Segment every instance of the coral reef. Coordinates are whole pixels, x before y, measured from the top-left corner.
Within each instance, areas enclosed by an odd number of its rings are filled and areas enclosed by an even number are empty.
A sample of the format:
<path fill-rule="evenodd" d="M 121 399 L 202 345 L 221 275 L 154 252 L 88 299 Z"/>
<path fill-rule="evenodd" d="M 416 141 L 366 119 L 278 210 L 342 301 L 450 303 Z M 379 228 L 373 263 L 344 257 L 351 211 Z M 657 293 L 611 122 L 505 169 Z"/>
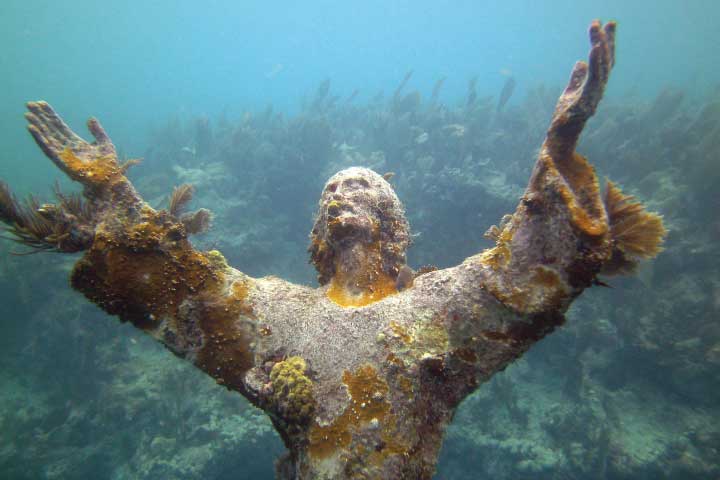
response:
<path fill-rule="evenodd" d="M 254 366 L 245 374 L 246 394 L 257 404 L 271 391 L 273 367 L 300 356 L 319 405 L 311 425 L 283 437 L 290 448 L 303 435 L 312 442 L 310 448 L 327 466 L 339 456 L 348 465 L 342 476 L 372 477 L 409 449 L 430 460 L 438 431 L 419 430 L 426 443 L 401 434 L 408 412 L 401 404 L 414 399 L 420 412 L 444 405 L 424 385 L 443 385 L 442 398 L 456 402 L 563 319 L 542 317 L 547 310 L 562 310 L 593 279 L 587 270 L 598 268 L 588 248 L 607 258 L 618 244 L 612 233 L 612 217 L 593 177 L 585 160 L 548 147 L 518 210 L 497 228 L 496 247 L 456 268 L 416 275 L 410 287 L 396 294 L 398 282 L 366 283 L 381 293 L 362 307 L 338 307 L 322 312 L 314 324 L 300 307 L 308 302 L 325 302 L 334 281 L 331 272 L 324 290 L 288 289 L 282 281 L 236 276 L 217 252 L 202 253 L 203 260 L 183 274 L 171 265 L 183 259 L 185 239 L 173 240 L 175 217 L 143 213 L 141 235 L 152 233 L 154 243 L 147 245 L 123 238 L 115 248 L 163 250 L 172 258 L 167 271 L 149 272 L 151 279 L 188 275 L 209 314 L 225 325 L 224 308 L 247 329 L 239 334 L 259 339 Z M 683 181 L 676 176 L 652 174 L 673 151 L 658 155 L 647 130 L 621 129 L 628 146 L 618 153 L 618 134 L 611 125 L 630 114 L 620 107 L 600 113 L 582 148 L 624 185 L 639 185 L 636 195 L 650 198 L 672 223 L 667 253 L 650 269 L 639 269 L 639 281 L 612 280 L 620 288 L 583 297 L 569 312 L 573 322 L 520 360 L 463 403 L 448 438 L 453 455 L 444 454 L 439 473 L 446 478 L 476 478 L 476 469 L 499 478 L 582 476 L 589 478 L 651 476 L 663 467 L 677 475 L 711 475 L 713 434 L 697 412 L 689 417 L 667 398 L 657 407 L 677 414 L 677 421 L 661 433 L 639 436 L 655 423 L 652 406 L 626 385 L 642 380 L 645 390 L 670 378 L 678 393 L 706 402 L 714 398 L 703 363 L 711 356 L 718 337 L 711 332 L 694 339 L 704 324 L 697 305 L 712 307 L 712 285 L 687 271 L 671 283 L 660 283 L 668 271 L 677 271 L 677 250 L 683 250 L 683 262 L 697 262 L 704 254 L 703 231 L 680 233 L 682 202 L 712 200 L 712 196 L 694 191 L 682 195 Z M 285 204 L 318 190 L 317 173 L 351 161 L 397 172 L 391 180 L 407 203 L 413 226 L 423 235 L 407 237 L 425 249 L 416 263 L 435 261 L 447 266 L 478 247 L 486 218 L 498 218 L 522 192 L 523 163 L 499 166 L 497 158 L 526 158 L 539 142 L 536 118 L 548 117 L 547 94 L 529 98 L 520 119 L 509 103 L 491 128 L 482 111 L 495 105 L 476 98 L 456 111 L 436 103 L 432 110 L 414 96 L 402 102 L 409 75 L 388 107 L 361 108 L 332 101 L 329 81 L 307 113 L 287 123 L 272 112 L 243 120 L 234 132 L 213 131 L 214 146 L 201 154 L 211 163 L 228 153 L 224 169 L 258 174 L 250 185 L 218 175 L 199 191 L 201 202 L 217 212 L 216 230 L 196 244 L 221 248 L 233 264 L 282 272 L 281 259 L 295 255 L 289 246 L 297 220 L 283 215 L 270 219 Z M 186 290 L 171 298 L 172 282 L 140 299 L 151 304 L 150 315 L 160 317 L 148 329 L 184 357 L 207 337 L 242 356 L 242 346 L 197 323 L 157 325 L 168 320 L 194 318 L 194 293 Z M 535 260 L 522 248 L 523 230 L 533 211 L 571 226 L 567 231 L 583 240 L 583 253 L 572 269 L 561 268 L 565 260 L 548 251 L 539 268 L 524 269 Z M 477 258 L 491 274 L 481 279 L 506 306 L 500 310 L 482 309 L 476 286 L 458 289 L 448 305 L 469 298 L 474 312 L 461 305 L 445 317 L 432 316 L 433 297 L 424 289 L 453 283 L 462 269 L 470 270 Z M 194 421 L 189 432 L 165 432 L 144 449 L 166 459 L 182 453 L 189 477 L 213 470 L 203 449 L 188 450 L 174 438 L 202 438 Z M 331 380 L 339 390 L 328 396 L 321 388 L 329 380 L 321 352 L 311 351 L 311 339 L 348 337 L 337 345 L 319 345 L 340 368 Z M 218 380 L 235 389 L 237 375 L 222 354 L 206 352 L 204 370 L 222 368 Z M 302 335 L 284 328 L 257 305 L 281 299 Z M 648 297 L 655 287 L 666 291 L 661 315 L 639 300 L 615 306 L 626 297 Z M 284 138 L 298 152 L 318 151 L 326 162 L 303 164 L 298 153 L 286 156 Z M 505 355 L 502 345 L 514 352 L 482 365 L 485 370 L 459 375 L 460 368 L 481 363 L 484 355 Z M 284 464 L 286 475 L 296 466 L 309 469 L 312 459 L 290 456 Z M 658 160 L 652 169 L 633 161 L 635 148 Z M 466 320 L 482 324 L 497 321 L 478 341 Z M 388 354 L 379 359 L 363 352 L 370 338 Z M 385 329 L 377 312 L 389 303 L 396 307 Z M 393 272 L 400 263 L 388 261 L 366 275 Z M 367 126 L 383 124 L 398 135 L 385 138 Z M 335 147 L 316 142 L 329 125 Z M 131 294 L 113 290 L 108 306 L 124 301 Z M 563 201 L 534 203 L 536 190 Z M 207 306 L 207 296 L 225 295 L 217 308 Z M 677 109 L 650 107 L 648 111 L 693 115 Z M 183 327 L 184 345 L 167 333 Z M 374 242 L 371 227 L 359 236 L 367 244 Z M 405 321 L 405 304 L 421 310 Z M 190 178 L 168 179 L 167 191 Z M 425 415 L 423 425 L 450 421 Z M 429 472 L 399 471 L 407 477 L 429 476 Z M 627 364 L 648 370 L 633 378 Z M 166 301 L 180 301 L 183 308 L 158 307 Z M 358 177 L 380 182 L 379 177 L 365 171 Z M 359 353 L 355 360 L 344 362 L 345 351 Z M 708 158 L 699 141 L 695 158 Z M 533 210 L 549 203 L 558 207 L 556 211 Z M 610 151 L 622 167 L 604 161 Z M 266 255 L 263 251 L 266 237 L 274 240 Z M 675 327 L 678 318 L 687 319 L 686 328 Z M 273 185 L 290 185 L 279 195 Z M 237 132 L 238 144 L 224 144 Z M 652 195 L 661 188 L 671 196 Z M 369 248 L 364 253 L 386 258 Z M 641 110 L 635 115 L 647 119 L 649 114 Z M 591 189 L 577 188 L 590 180 Z M 209 420 L 205 429 L 218 430 Z M 464 464 L 454 461 L 460 451 Z M 507 131 L 518 137 L 509 142 Z"/>

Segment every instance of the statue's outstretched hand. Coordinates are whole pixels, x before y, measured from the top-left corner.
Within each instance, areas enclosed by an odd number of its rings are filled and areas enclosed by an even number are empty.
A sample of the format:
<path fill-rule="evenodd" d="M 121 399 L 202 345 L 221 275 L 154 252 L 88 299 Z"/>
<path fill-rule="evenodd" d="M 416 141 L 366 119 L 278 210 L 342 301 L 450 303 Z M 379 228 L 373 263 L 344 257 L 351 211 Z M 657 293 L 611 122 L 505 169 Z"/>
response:
<path fill-rule="evenodd" d="M 64 194 L 56 187 L 56 203 L 41 203 L 33 197 L 24 202 L 18 201 L 12 193 L 8 185 L 0 181 L 0 221 L 6 224 L 5 229 L 13 239 L 35 251 L 49 250 L 60 252 L 75 252 L 88 249 L 92 243 L 97 225 L 111 210 L 142 201 L 124 175 L 127 168 L 138 161 L 132 160 L 123 164 L 118 162 L 115 146 L 96 119 L 90 119 L 87 125 L 96 142 L 89 143 L 73 132 L 46 101 L 28 102 L 26 116 L 29 131 L 46 156 L 71 179 L 84 185 L 84 198 L 77 194 Z M 118 203 L 120 196 L 124 201 Z"/>
<path fill-rule="evenodd" d="M 523 313 L 563 311 L 580 292 L 593 284 L 602 266 L 611 257 L 608 214 L 602 200 L 600 185 L 593 166 L 575 149 L 586 122 L 595 112 L 603 94 L 615 61 L 615 22 L 609 22 L 603 27 L 597 19 L 590 24 L 589 33 L 591 47 L 588 60 L 575 62 L 568 84 L 558 99 L 548 130 L 526 190 L 515 213 L 504 223 L 502 230 L 497 228 L 491 232 L 497 246 L 483 253 L 483 261 L 492 267 L 495 274 L 485 286 L 506 304 Z"/>
<path fill-rule="evenodd" d="M 48 103 L 43 101 L 27 103 L 28 112 L 24 115 L 29 123 L 28 129 L 38 145 L 50 160 L 71 179 L 80 183 L 87 188 L 98 189 L 109 186 L 120 180 L 124 180 L 124 173 L 128 166 L 136 161 L 131 161 L 123 165 L 119 164 L 115 147 L 103 128 L 95 118 L 91 118 L 87 124 L 89 130 L 95 139 L 94 143 L 89 143 L 73 132 Z"/>
<path fill-rule="evenodd" d="M 596 20 L 590 25 L 589 32 L 591 47 L 588 62 L 578 61 L 573 68 L 568 85 L 558 99 L 548 132 L 548 146 L 552 149 L 558 149 L 558 153 L 569 153 L 573 152 L 586 121 L 593 115 L 601 99 L 612 68 L 615 62 L 615 40 L 616 22 L 609 22 L 603 27 L 600 22 Z"/>

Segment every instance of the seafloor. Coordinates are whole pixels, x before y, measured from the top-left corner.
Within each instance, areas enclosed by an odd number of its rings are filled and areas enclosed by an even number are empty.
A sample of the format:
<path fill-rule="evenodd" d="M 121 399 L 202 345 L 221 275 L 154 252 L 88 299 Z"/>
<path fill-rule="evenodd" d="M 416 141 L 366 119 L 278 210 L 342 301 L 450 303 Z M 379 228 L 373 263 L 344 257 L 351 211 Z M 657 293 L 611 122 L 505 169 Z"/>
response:
<path fill-rule="evenodd" d="M 681 91 L 665 90 L 650 102 L 630 93 L 606 99 L 584 134 L 578 151 L 589 157 L 599 171 L 664 215 L 669 231 L 665 252 L 630 278 L 607 278 L 611 288 L 594 288 L 574 304 L 563 327 L 465 401 L 447 435 L 436 477 L 444 479 L 704 479 L 720 477 L 720 135 L 720 90 L 708 93 L 702 101 L 686 99 Z M 147 152 L 125 152 L 145 159 L 130 172 L 131 179 L 150 203 L 162 207 L 174 185 L 191 182 L 197 189 L 196 204 L 214 211 L 214 228 L 195 242 L 203 249 L 220 249 L 231 264 L 253 276 L 272 274 L 305 283 L 315 281 L 305 253 L 313 214 L 324 180 L 340 168 L 358 164 L 395 175 L 391 179 L 405 205 L 415 236 L 409 257 L 411 265 L 449 266 L 490 245 L 482 233 L 513 209 L 526 183 L 559 91 L 538 86 L 497 112 L 496 99 L 478 97 L 471 81 L 467 96 L 451 106 L 439 101 L 440 86 L 426 97 L 401 85 L 394 94 L 361 102 L 356 95 L 337 97 L 326 81 L 305 101 L 302 111 L 290 118 L 270 108 L 238 118 L 174 118 L 152 131 Z M 69 289 L 66 277 L 75 258 L 50 254 L 16 257 L 8 254 L 23 248 L 5 241 L 0 246 L 0 348 L 0 471 L 4 479 L 272 479 L 272 461 L 283 449 L 268 420 L 238 395 L 228 392 L 127 325 L 121 325 Z"/>

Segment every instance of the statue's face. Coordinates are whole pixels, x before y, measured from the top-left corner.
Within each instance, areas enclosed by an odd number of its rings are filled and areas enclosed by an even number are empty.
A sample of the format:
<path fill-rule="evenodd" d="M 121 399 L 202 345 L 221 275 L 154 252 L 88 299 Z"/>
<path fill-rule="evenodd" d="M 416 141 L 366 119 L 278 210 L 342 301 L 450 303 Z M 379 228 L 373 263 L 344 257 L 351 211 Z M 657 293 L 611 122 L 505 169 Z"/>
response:
<path fill-rule="evenodd" d="M 357 175 L 345 176 L 336 175 L 327 184 L 323 193 L 322 204 L 326 217 L 327 241 L 331 244 L 338 246 L 356 242 L 369 243 L 373 241 L 379 231 L 380 220 L 377 209 L 372 206 L 377 203 L 379 190 L 372 187 L 367 175 L 359 171 Z"/>
<path fill-rule="evenodd" d="M 359 246 L 375 246 L 383 250 L 383 256 L 387 256 L 386 265 L 404 264 L 405 251 L 409 243 L 409 227 L 404 215 L 403 207 L 391 185 L 378 174 L 366 168 L 353 167 L 339 172 L 329 179 L 325 186 L 321 197 L 316 221 L 311 234 L 311 251 L 316 268 L 322 273 L 325 268 L 319 264 L 330 258 L 336 258 L 344 251 Z"/>

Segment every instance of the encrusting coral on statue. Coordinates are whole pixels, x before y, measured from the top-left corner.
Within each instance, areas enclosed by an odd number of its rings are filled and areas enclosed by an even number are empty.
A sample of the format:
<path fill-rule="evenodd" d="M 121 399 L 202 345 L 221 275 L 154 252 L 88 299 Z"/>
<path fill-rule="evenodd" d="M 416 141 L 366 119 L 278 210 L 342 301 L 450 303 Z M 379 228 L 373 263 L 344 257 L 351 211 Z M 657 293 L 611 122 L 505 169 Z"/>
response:
<path fill-rule="evenodd" d="M 89 144 L 73 133 L 46 102 L 28 103 L 29 130 L 45 154 L 72 179 L 84 186 L 84 202 L 59 195 L 58 205 L 18 204 L 4 183 L 0 192 L 0 216 L 13 236 L 31 248 L 86 252 L 72 270 L 72 286 L 106 311 L 136 325 L 227 387 L 239 392 L 268 413 L 290 452 L 276 465 L 279 478 L 366 478 L 431 479 L 445 430 L 461 400 L 563 322 L 568 305 L 603 272 L 627 271 L 625 264 L 657 254 L 664 232 L 661 220 L 610 184 L 604 203 L 593 166 L 574 150 L 580 134 L 600 101 L 614 60 L 615 24 L 594 22 L 590 28 L 591 51 L 588 63 L 578 62 L 558 103 L 527 188 L 514 214 L 493 231 L 496 247 L 469 258 L 456 267 L 412 273 L 405 263 L 410 231 L 401 204 L 387 180 L 368 169 L 351 168 L 334 175 L 324 187 L 309 249 L 322 286 L 310 289 L 275 277 L 252 278 L 229 266 L 220 253 L 196 251 L 187 237 L 206 228 L 210 213 L 182 214 L 193 192 L 189 185 L 176 188 L 168 210 L 155 210 L 143 201 L 127 178 L 110 139 L 94 118 L 87 124 L 96 141 Z"/>
<path fill-rule="evenodd" d="M 291 357 L 274 365 L 270 373 L 270 380 L 272 391 L 271 397 L 280 416 L 285 419 L 291 424 L 302 425 L 310 420 L 314 407 L 314 400 L 312 396 L 312 382 L 306 375 L 307 365 L 301 357 Z"/>

